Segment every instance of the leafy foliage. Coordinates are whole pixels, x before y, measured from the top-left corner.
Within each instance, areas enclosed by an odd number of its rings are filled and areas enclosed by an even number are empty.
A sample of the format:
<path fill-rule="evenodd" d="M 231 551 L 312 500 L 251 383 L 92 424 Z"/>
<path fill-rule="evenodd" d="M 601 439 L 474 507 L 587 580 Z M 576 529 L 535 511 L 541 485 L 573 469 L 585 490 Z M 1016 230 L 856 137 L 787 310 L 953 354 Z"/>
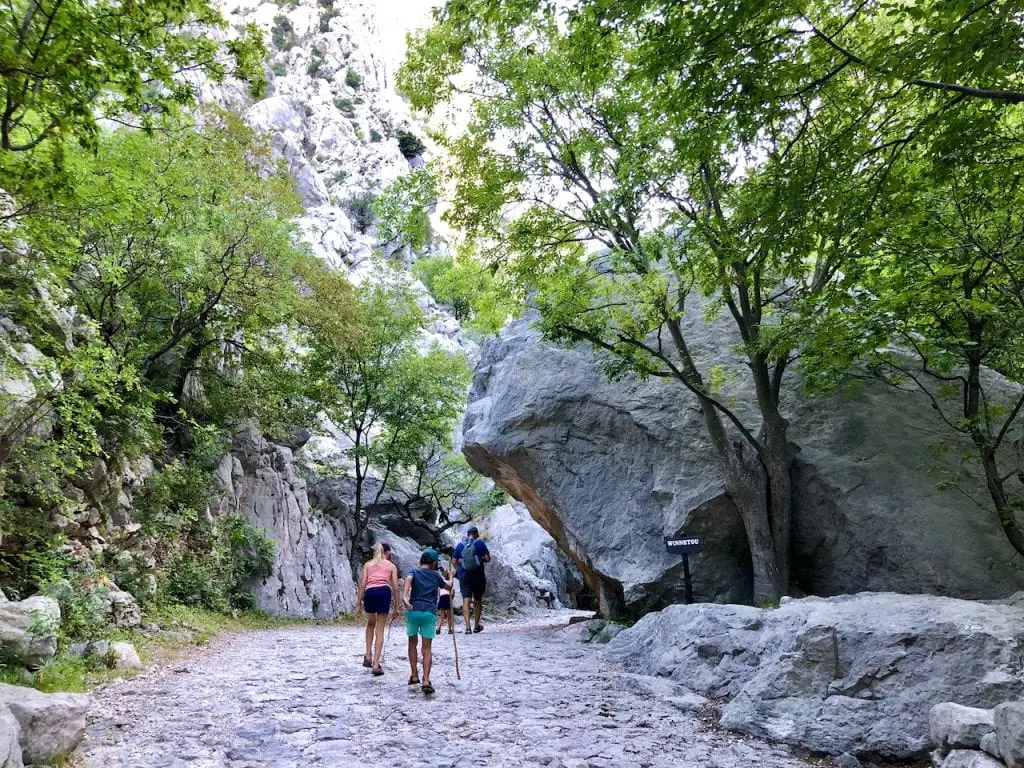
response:
<path fill-rule="evenodd" d="M 981 282 L 1020 279 L 1010 207 L 966 193 L 978 184 L 1017 185 L 983 169 L 1011 167 L 1018 161 L 1020 115 L 1009 106 L 1024 101 L 1020 17 L 1006 6 L 872 1 L 853 6 L 822 0 L 806 4 L 712 2 L 697 4 L 636 0 L 612 4 L 589 0 L 568 6 L 535 0 L 520 3 L 450 2 L 437 14 L 435 27 L 415 37 L 399 81 L 414 107 L 435 111 L 458 93 L 473 96 L 466 129 L 438 137 L 453 158 L 444 175 L 454 179 L 451 224 L 470 233 L 537 306 L 546 336 L 568 344 L 586 341 L 606 353 L 609 375 L 630 373 L 674 380 L 696 398 L 733 498 L 744 520 L 754 561 L 756 602 L 775 598 L 787 589 L 791 457 L 780 405 L 789 367 L 807 350 L 802 366 L 813 381 L 859 361 L 845 352 L 909 334 L 931 372 L 946 378 L 983 348 L 968 331 L 980 318 L 993 333 L 989 365 L 1016 356 L 1017 321 L 991 322 L 1009 311 L 1010 301 L 996 302 Z M 704 322 L 730 322 L 741 342 L 735 367 L 695 357 L 690 327 L 700 313 Z M 720 394 L 739 376 L 747 376 L 757 397 L 758 419 L 741 418 Z M 988 435 L 966 427 L 990 451 L 1008 433 L 999 426 Z M 979 405 L 962 423 L 992 422 Z M 1012 402 L 996 406 L 1011 422 L 1020 414 Z M 832 334 L 844 332 L 857 343 L 844 348 Z M 943 305 L 963 314 L 955 322 Z M 972 402 L 968 374 L 964 402 Z"/>
<path fill-rule="evenodd" d="M 413 267 L 414 272 L 438 302 L 450 308 L 455 318 L 466 326 L 484 334 L 497 333 L 514 310 L 516 306 L 510 295 L 510 291 L 499 281 L 490 267 L 476 259 L 471 252 L 464 249 L 455 256 L 437 256 L 418 260 Z"/>
<path fill-rule="evenodd" d="M 431 243 L 432 229 L 429 214 L 437 199 L 437 188 L 435 176 L 426 166 L 403 175 L 389 185 L 372 203 L 373 216 L 379 233 L 384 242 L 410 246 L 413 251 L 422 251 Z"/>
<path fill-rule="evenodd" d="M 351 69 L 346 69 L 345 82 L 347 86 L 353 89 L 360 89 L 363 83 L 363 78 L 355 71 Z"/>
<path fill-rule="evenodd" d="M 359 317 L 356 337 L 343 337 L 336 333 L 337 319 L 314 302 L 307 320 L 313 347 L 304 364 L 307 378 L 325 406 L 325 413 L 353 443 L 346 453 L 353 464 L 355 477 L 356 539 L 369 523 L 363 489 L 369 468 L 374 467 L 382 479 L 379 496 L 403 472 L 416 467 L 421 460 L 421 452 L 429 445 L 448 445 L 469 378 L 465 360 L 436 348 L 421 350 L 418 344 L 427 322 L 408 284 L 398 277 L 388 277 L 385 269 L 382 276 L 357 288 Z M 330 290 L 329 280 L 319 290 Z"/>

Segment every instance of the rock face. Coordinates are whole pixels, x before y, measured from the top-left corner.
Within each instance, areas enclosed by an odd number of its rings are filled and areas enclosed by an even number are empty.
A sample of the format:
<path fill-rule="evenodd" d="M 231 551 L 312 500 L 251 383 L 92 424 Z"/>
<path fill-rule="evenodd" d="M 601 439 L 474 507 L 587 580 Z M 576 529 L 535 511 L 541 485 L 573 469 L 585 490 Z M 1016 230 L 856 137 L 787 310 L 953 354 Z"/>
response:
<path fill-rule="evenodd" d="M 722 726 L 824 753 L 901 758 L 925 757 L 931 746 L 929 711 L 935 702 L 954 700 L 970 707 L 988 708 L 1024 693 L 1024 609 L 924 595 L 908 596 L 885 593 L 865 593 L 853 596 L 788 600 L 775 611 L 742 606 L 705 604 L 673 607 L 647 616 L 611 640 L 607 653 L 629 670 L 667 677 L 703 694 L 729 698 L 721 713 Z"/>
<path fill-rule="evenodd" d="M 570 604 L 569 590 L 575 590 L 580 578 L 574 568 L 560 553 L 555 542 L 547 532 L 529 516 L 528 512 L 520 504 L 507 504 L 495 508 L 483 519 L 476 522 L 491 552 L 492 561 L 486 565 L 487 581 L 487 601 L 502 608 L 559 607 Z M 549 595 L 553 598 L 549 605 L 542 595 Z"/>
<path fill-rule="evenodd" d="M 290 448 L 270 443 L 255 429 L 250 427 L 238 432 L 232 453 L 224 458 L 217 473 L 217 481 L 224 495 L 220 511 L 242 514 L 250 523 L 266 532 L 276 543 L 276 558 L 272 573 L 253 588 L 258 607 L 274 615 L 297 617 L 333 617 L 354 607 L 354 587 L 349 552 L 348 519 L 311 511 L 305 480 L 297 475 L 293 453 Z"/>
<path fill-rule="evenodd" d="M 22 601 L 0 601 L 0 657 L 5 663 L 18 665 L 35 670 L 54 657 L 57 646 L 57 631 L 60 620 L 60 609 L 58 603 L 49 597 L 35 596 Z"/>
<path fill-rule="evenodd" d="M 606 614 L 637 613 L 683 599 L 681 558 L 666 553 L 662 537 L 685 532 L 703 537 L 704 553 L 690 559 L 697 601 L 744 602 L 751 596 L 749 552 L 738 514 L 725 492 L 722 476 L 713 459 L 697 406 L 678 384 L 661 380 L 608 382 L 589 348 L 564 349 L 544 343 L 523 319 L 486 345 L 476 369 L 463 431 L 463 451 L 470 463 L 523 502 L 586 576 Z M 966 448 L 957 444 L 938 456 L 920 430 L 934 418 L 927 404 L 913 395 L 867 384 L 856 398 L 838 396 L 809 401 L 793 399 L 784 404 L 798 454 L 794 472 L 794 580 L 807 593 L 829 595 L 871 590 L 932 593 L 969 598 L 1001 597 L 1022 587 L 1024 575 L 989 564 L 1009 562 L 1014 556 L 993 515 L 984 515 L 970 497 L 986 498 L 983 484 L 959 461 Z M 697 307 L 685 317 L 686 333 L 695 340 L 693 352 L 704 364 L 739 368 L 731 350 L 735 342 L 722 322 L 705 324 Z M 726 386 L 725 397 L 756 425 L 749 408 L 754 398 L 741 374 Z M 954 480 L 959 490 L 939 491 L 939 481 Z"/>
<path fill-rule="evenodd" d="M 20 739 L 23 761 L 28 764 L 46 764 L 59 756 L 66 755 L 76 748 L 85 736 L 86 716 L 90 701 L 88 696 L 77 694 L 53 694 L 43 693 L 29 688 L 0 684 L 0 709 L 7 707 L 16 719 L 20 728 Z"/>

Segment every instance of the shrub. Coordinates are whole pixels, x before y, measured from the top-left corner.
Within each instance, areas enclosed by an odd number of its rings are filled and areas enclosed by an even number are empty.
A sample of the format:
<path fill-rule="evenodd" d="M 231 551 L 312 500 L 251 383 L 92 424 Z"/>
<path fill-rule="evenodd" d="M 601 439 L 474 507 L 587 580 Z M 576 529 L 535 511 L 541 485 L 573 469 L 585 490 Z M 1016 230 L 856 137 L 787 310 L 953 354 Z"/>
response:
<path fill-rule="evenodd" d="M 400 151 L 405 158 L 408 159 L 422 155 L 426 148 L 422 140 L 409 130 L 403 128 L 398 130 L 396 134 Z"/>
<path fill-rule="evenodd" d="M 364 79 L 356 72 L 350 68 L 346 70 L 345 82 L 350 88 L 357 89 L 361 87 Z"/>
<path fill-rule="evenodd" d="M 319 21 L 319 31 L 322 33 L 326 33 L 330 31 L 330 21 L 334 18 L 338 16 L 340 12 L 332 6 L 325 9 L 321 15 Z"/>
<path fill-rule="evenodd" d="M 283 63 L 279 62 L 275 62 L 271 67 L 272 73 L 276 76 L 284 76 L 287 72 L 287 68 Z"/>
<path fill-rule="evenodd" d="M 250 589 L 252 581 L 269 575 L 273 567 L 275 555 L 274 544 L 265 533 L 238 516 L 227 516 L 216 520 L 199 533 L 189 552 L 184 552 L 169 563 L 165 573 L 164 587 L 165 595 L 172 600 L 185 605 L 209 608 L 215 611 L 226 612 L 233 608 L 252 608 L 254 604 Z"/>
<path fill-rule="evenodd" d="M 354 105 L 352 99 L 340 97 L 335 99 L 334 100 L 334 105 L 342 115 L 348 118 L 352 118 L 355 116 Z"/>
<path fill-rule="evenodd" d="M 314 51 L 310 58 L 306 68 L 307 74 L 313 77 L 321 76 L 324 63 L 324 58 L 319 52 Z"/>
<path fill-rule="evenodd" d="M 298 44 L 293 26 L 289 19 L 283 15 L 279 15 L 274 18 L 271 35 L 273 44 L 277 50 L 286 51 Z"/>
<path fill-rule="evenodd" d="M 373 143 L 377 143 L 381 141 L 383 137 L 381 133 L 375 128 L 370 128 L 370 141 Z"/>
<path fill-rule="evenodd" d="M 373 204 L 376 199 L 376 195 L 371 192 L 364 192 L 352 197 L 346 202 L 345 207 L 352 216 L 354 225 L 360 233 L 364 233 L 368 231 L 374 220 L 373 208 Z"/>

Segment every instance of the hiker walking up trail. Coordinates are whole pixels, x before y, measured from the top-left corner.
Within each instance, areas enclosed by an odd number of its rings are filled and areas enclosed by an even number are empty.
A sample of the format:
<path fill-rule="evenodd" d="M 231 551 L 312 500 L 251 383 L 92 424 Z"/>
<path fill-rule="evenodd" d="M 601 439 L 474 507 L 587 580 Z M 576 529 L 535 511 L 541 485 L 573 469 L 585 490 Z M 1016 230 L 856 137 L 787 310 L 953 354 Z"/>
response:
<path fill-rule="evenodd" d="M 466 634 L 483 631 L 481 620 L 486 583 L 484 564 L 490 561 L 491 557 L 487 546 L 479 537 L 479 530 L 474 524 L 466 530 L 466 537 L 456 548 L 453 554 L 453 560 L 458 566 L 458 576 L 463 602 L 463 615 Z M 474 624 L 470 625 L 470 597 L 474 603 Z"/>
<path fill-rule="evenodd" d="M 389 611 L 393 608 L 392 617 L 398 618 L 398 572 L 396 567 L 391 561 L 391 546 L 386 542 L 379 542 L 374 545 L 372 559 L 364 565 L 358 588 L 356 603 L 357 614 L 365 611 L 367 618 L 363 667 L 372 668 L 373 675 L 379 676 L 384 674 L 381 662 L 384 645 L 384 635 Z"/>
<path fill-rule="evenodd" d="M 435 691 L 430 680 L 432 661 L 432 642 L 435 635 L 436 612 L 439 589 L 445 585 L 450 590 L 452 586 L 451 580 L 445 581 L 437 571 L 438 551 L 429 547 L 423 551 L 420 560 L 420 567 L 412 570 L 405 579 L 403 601 L 407 612 L 406 617 L 408 641 L 408 655 L 411 671 L 409 685 L 420 684 L 424 694 L 431 694 Z M 423 676 L 421 685 L 418 675 L 417 644 L 419 638 L 422 638 Z"/>

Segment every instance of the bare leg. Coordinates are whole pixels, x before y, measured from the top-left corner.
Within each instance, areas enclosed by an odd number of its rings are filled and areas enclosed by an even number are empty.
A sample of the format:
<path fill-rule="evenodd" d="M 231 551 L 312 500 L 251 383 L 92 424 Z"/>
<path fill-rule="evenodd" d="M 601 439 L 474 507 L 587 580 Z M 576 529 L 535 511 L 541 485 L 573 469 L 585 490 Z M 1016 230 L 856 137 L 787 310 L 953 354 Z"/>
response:
<path fill-rule="evenodd" d="M 364 659 L 372 659 L 372 642 L 375 629 L 376 614 L 369 613 L 367 616 L 367 623 L 365 635 L 365 648 Z"/>
<path fill-rule="evenodd" d="M 380 663 L 383 651 L 385 630 L 388 618 L 387 614 L 376 614 L 375 639 L 375 653 L 373 659 L 373 664 L 375 668 L 380 665 Z"/>
<path fill-rule="evenodd" d="M 470 600 L 468 597 L 463 599 L 463 614 L 464 622 L 466 629 L 471 629 L 470 606 Z"/>
<path fill-rule="evenodd" d="M 423 666 L 423 684 L 427 684 L 430 682 L 430 678 L 432 662 L 432 640 L 424 638 L 422 642 Z"/>
<path fill-rule="evenodd" d="M 408 656 L 411 672 L 411 678 L 415 679 L 418 678 L 417 644 L 417 636 L 408 637 Z"/>
<path fill-rule="evenodd" d="M 475 602 L 475 626 L 481 626 L 481 620 L 483 605 L 482 599 L 476 599 Z"/>

